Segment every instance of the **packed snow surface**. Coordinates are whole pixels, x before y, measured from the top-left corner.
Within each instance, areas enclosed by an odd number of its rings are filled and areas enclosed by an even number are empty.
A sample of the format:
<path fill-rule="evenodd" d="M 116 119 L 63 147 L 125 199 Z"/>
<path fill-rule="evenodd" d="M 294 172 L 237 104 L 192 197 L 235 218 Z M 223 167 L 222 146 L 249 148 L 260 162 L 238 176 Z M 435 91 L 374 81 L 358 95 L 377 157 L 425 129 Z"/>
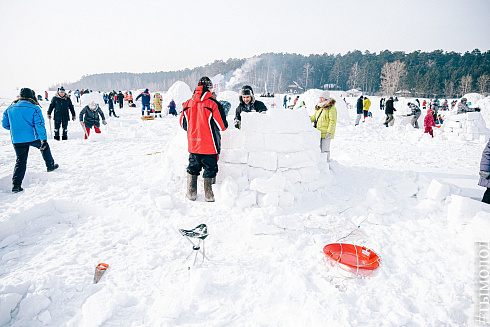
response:
<path fill-rule="evenodd" d="M 384 113 L 378 109 L 379 98 L 371 97 L 373 117 L 354 128 L 355 98 L 342 99 L 341 94 L 332 94 L 339 103 L 339 121 L 332 145 L 332 162 L 315 159 L 313 166 L 306 155 L 295 167 L 314 167 L 317 184 L 313 187 L 310 181 L 300 194 L 292 185 L 300 185 L 308 170 L 303 170 L 289 189 L 264 161 L 253 161 L 266 167 L 254 171 L 254 176 L 236 178 L 232 169 L 223 169 L 214 188 L 216 203 L 205 203 L 202 182 L 199 178 L 197 202 L 186 199 L 185 167 L 187 156 L 184 132 L 179 128 L 178 117 L 168 116 L 150 121 L 140 120 L 140 107 L 115 109 L 120 118 L 108 117 L 101 134 L 92 133 L 86 141 L 80 123 L 69 121 L 68 141 L 49 140 L 54 159 L 61 167 L 48 174 L 38 150 L 31 148 L 22 193 L 12 194 L 10 190 L 15 156 L 8 130 L 0 129 L 0 326 L 413 326 L 463 326 L 472 324 L 477 300 L 476 241 L 490 241 L 490 206 L 479 202 L 485 189 L 477 186 L 480 157 L 486 142 L 481 139 L 448 139 L 442 129 L 436 129 L 434 138 L 410 127 L 410 117 L 396 116 L 394 127 L 383 127 Z M 322 250 L 325 245 L 338 241 L 365 246 L 378 254 L 382 261 L 375 274 L 366 278 L 354 278 L 327 261 Z M 191 229 L 202 223 L 207 224 L 209 235 L 205 241 L 205 253 L 211 259 L 193 265 L 192 245 L 178 233 L 178 229 Z M 228 118 L 230 129 L 223 132 L 223 140 L 236 145 L 232 138 L 248 132 L 234 129 L 233 116 L 239 98 L 236 92 L 223 92 L 219 98 L 233 103 Z M 179 99 L 188 95 L 190 89 L 179 83 L 167 94 L 163 93 L 165 109 L 170 98 Z M 259 98 L 272 110 L 282 110 L 283 94 L 272 98 Z M 98 284 L 92 283 L 96 265 L 102 262 L 110 265 Z M 308 113 L 312 114 L 318 89 L 303 95 Z M 3 92 L 1 113 L 15 97 L 15 92 Z M 483 118 L 490 112 L 489 100 L 480 99 Z M 396 115 L 406 113 L 406 99 L 399 99 Z M 279 185 L 285 189 L 283 193 L 259 200 L 260 194 L 274 194 Z M 223 165 L 230 160 L 240 160 L 238 155 L 223 153 Z M 108 110 L 100 97 L 100 103 L 107 117 Z M 48 102 L 44 101 L 41 108 L 46 115 Z M 77 115 L 83 109 L 75 103 Z M 424 110 L 418 123 L 423 124 Z"/>

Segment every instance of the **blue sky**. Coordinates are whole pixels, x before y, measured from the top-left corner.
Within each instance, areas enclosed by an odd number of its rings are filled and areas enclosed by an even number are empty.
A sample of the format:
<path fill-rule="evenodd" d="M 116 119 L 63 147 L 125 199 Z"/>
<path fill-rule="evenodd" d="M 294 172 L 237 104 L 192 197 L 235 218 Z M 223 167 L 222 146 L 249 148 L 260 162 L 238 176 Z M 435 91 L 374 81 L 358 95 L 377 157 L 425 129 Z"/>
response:
<path fill-rule="evenodd" d="M 144 1 L 120 0 L 52 1 L 0 0 L 0 88 L 24 87 L 45 88 L 54 83 L 76 81 L 83 75 L 108 72 L 148 72 L 184 69 L 206 64 L 218 59 L 245 58 L 267 52 L 283 52 L 307 54 L 322 53 L 344 53 L 354 50 L 377 52 L 387 49 L 393 51 L 430 51 L 438 49 L 460 52 L 470 51 L 477 48 L 484 52 L 490 49 L 490 0 L 459 1 L 455 0 L 410 0 L 332 1 L 328 0 L 236 1 L 150 0 Z"/>

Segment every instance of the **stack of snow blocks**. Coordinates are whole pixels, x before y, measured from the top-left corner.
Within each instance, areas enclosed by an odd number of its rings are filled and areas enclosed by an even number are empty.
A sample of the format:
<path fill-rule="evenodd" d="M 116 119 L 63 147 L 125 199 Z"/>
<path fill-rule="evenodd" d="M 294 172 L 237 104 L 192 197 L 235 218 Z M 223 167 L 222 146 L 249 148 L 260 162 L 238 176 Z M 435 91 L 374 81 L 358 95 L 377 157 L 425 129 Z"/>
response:
<path fill-rule="evenodd" d="M 237 183 L 243 196 L 256 198 L 257 203 L 260 207 L 292 205 L 294 201 L 298 200 L 308 192 L 312 192 L 325 185 L 327 176 L 321 172 L 321 165 L 328 169 L 328 164 L 320 151 L 321 132 L 313 127 L 306 110 L 296 110 L 272 109 L 262 113 L 251 112 L 242 114 L 241 129 L 230 129 L 222 134 L 222 152 L 219 159 L 220 172 L 218 176 L 218 180 L 231 176 Z"/>
<path fill-rule="evenodd" d="M 490 134 L 490 130 L 486 126 L 484 119 L 480 112 L 468 112 L 468 113 L 456 115 L 449 116 L 446 120 L 443 125 L 444 129 L 444 133 L 450 138 L 471 141 L 475 140 L 482 142 L 488 142 Z"/>

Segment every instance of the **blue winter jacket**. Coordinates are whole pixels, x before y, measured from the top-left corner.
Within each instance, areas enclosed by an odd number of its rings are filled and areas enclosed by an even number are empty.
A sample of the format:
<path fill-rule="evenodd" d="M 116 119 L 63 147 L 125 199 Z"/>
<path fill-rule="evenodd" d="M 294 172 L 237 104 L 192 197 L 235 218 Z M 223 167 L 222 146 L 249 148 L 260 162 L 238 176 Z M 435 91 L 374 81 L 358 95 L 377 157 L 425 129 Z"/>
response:
<path fill-rule="evenodd" d="M 47 140 L 47 137 L 44 120 L 40 107 L 26 100 L 21 100 L 7 107 L 3 115 L 2 126 L 6 129 L 10 131 L 12 143 L 20 143 L 31 142 L 37 140 Z"/>
<path fill-rule="evenodd" d="M 490 141 L 489 141 L 486 146 L 482 154 L 481 162 L 480 163 L 480 170 L 483 171 L 490 171 Z M 478 185 L 485 187 L 490 188 L 490 179 L 486 179 L 482 177 L 480 177 Z"/>
<path fill-rule="evenodd" d="M 149 93 L 142 93 L 137 96 L 136 101 L 141 97 L 142 105 L 150 105 L 150 102 L 151 98 Z"/>

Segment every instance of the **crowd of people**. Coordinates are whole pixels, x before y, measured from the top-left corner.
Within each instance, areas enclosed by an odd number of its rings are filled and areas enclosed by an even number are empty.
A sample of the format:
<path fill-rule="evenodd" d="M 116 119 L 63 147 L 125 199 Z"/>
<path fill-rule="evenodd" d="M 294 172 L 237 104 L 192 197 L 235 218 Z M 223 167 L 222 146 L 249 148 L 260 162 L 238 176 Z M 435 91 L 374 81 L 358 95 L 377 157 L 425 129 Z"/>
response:
<path fill-rule="evenodd" d="M 211 185 L 215 183 L 221 144 L 221 132 L 228 128 L 227 115 L 231 105 L 225 101 L 217 101 L 217 95 L 213 91 L 213 84 L 209 78 L 205 76 L 200 79 L 191 99 L 183 103 L 183 109 L 180 115 L 180 126 L 187 131 L 189 159 L 187 170 L 187 199 L 194 201 L 197 197 L 197 178 L 203 170 L 205 201 L 210 202 L 215 201 Z M 47 139 L 45 124 L 38 100 L 34 91 L 28 88 L 22 88 L 17 99 L 4 112 L 2 122 L 4 128 L 10 130 L 12 142 L 17 157 L 12 178 L 12 192 L 17 193 L 23 190 L 22 183 L 26 170 L 29 147 L 35 147 L 40 150 L 48 172 L 53 171 L 59 167 L 54 160 Z M 328 91 L 322 91 L 316 104 L 314 114 L 309 118 L 315 128 L 321 132 L 319 143 L 320 151 L 326 155 L 326 160 L 330 162 L 330 144 L 335 134 L 337 119 L 336 101 Z M 54 120 L 54 140 L 68 140 L 68 123 L 70 119 L 75 121 L 76 117 L 74 106 L 69 95 L 64 88 L 60 87 L 52 98 L 47 111 L 48 121 Z M 241 130 L 242 114 L 250 112 L 264 113 L 268 110 L 264 103 L 256 99 L 252 87 L 245 84 L 239 92 L 239 104 L 235 111 L 234 127 Z M 87 140 L 93 127 L 96 133 L 100 133 L 100 124 L 107 124 L 105 116 L 98 103 L 92 101 L 79 112 L 79 120 Z M 429 104 L 423 99 L 422 108 L 428 108 L 424 121 L 425 132 L 434 138 L 433 127 L 443 122 L 443 118 L 438 112 L 441 103 L 434 99 Z M 108 105 L 109 115 L 118 118 L 113 108 L 116 103 L 122 110 L 125 100 L 130 107 L 134 105 L 132 92 L 113 91 L 102 95 L 102 100 Z M 490 203 L 490 141 L 482 155 L 479 185 L 487 188 L 482 202 Z M 371 102 L 368 96 L 364 95 L 358 98 L 356 107 L 357 111 L 355 126 L 373 115 L 370 110 Z M 393 126 L 396 98 L 380 99 L 380 109 L 385 111 L 386 117 L 384 123 L 386 127 Z M 415 130 L 419 128 L 418 120 L 422 114 L 420 100 L 406 103 L 411 112 L 406 117 L 412 117 L 411 124 Z M 147 88 L 136 97 L 135 101 L 141 100 L 142 116 L 151 115 L 151 96 Z M 162 117 L 162 96 L 158 92 L 153 95 L 154 117 Z M 462 98 L 457 104 L 457 115 L 480 110 L 468 106 L 466 98 Z M 284 95 L 284 108 L 298 109 L 306 105 L 303 101 L 299 101 L 299 95 L 295 98 L 292 106 L 287 106 L 292 98 Z M 175 101 L 172 99 L 167 107 L 170 115 L 177 116 Z M 82 95 L 90 92 L 82 89 L 73 92 L 78 103 Z M 443 111 L 447 103 L 447 99 L 442 105 Z M 46 91 L 45 98 L 49 99 Z"/>

